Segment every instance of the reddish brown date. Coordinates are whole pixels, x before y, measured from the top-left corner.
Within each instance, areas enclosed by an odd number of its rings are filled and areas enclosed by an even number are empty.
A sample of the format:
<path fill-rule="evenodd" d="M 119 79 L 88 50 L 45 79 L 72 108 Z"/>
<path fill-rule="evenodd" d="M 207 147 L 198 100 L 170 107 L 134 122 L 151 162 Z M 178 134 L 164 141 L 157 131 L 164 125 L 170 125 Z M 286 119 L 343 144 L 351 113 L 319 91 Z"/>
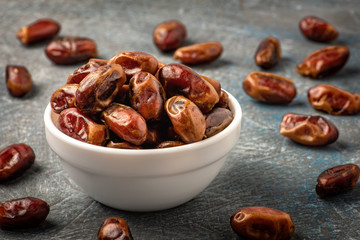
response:
<path fill-rule="evenodd" d="M 275 67 L 281 59 L 281 49 L 279 40 L 273 37 L 268 37 L 261 42 L 257 49 L 254 57 L 255 61 L 256 64 L 260 67 L 264 69 L 269 69 Z"/>
<path fill-rule="evenodd" d="M 137 112 L 132 108 L 128 106 L 116 103 L 112 103 L 102 114 L 105 123 L 108 127 L 111 130 L 119 137 L 124 140 L 132 144 L 137 145 L 141 145 L 146 141 L 147 137 L 147 125 L 145 119 Z"/>
<path fill-rule="evenodd" d="M 177 49 L 174 53 L 173 58 L 179 60 L 184 64 L 201 64 L 210 62 L 214 61 L 219 58 L 223 51 L 223 49 L 222 45 L 218 42 L 205 42 L 203 43 L 193 44 L 193 45 L 182 47 Z"/>
<path fill-rule="evenodd" d="M 272 104 L 289 104 L 295 97 L 297 93 L 296 88 L 293 82 L 289 79 L 282 76 L 270 73 L 260 72 L 251 72 L 245 79 L 243 83 L 243 88 L 246 93 L 251 97 L 265 103 Z"/>
<path fill-rule="evenodd" d="M 129 79 L 135 74 L 138 72 L 142 71 L 144 72 L 148 72 L 153 75 L 155 74 L 158 68 L 158 62 L 156 58 L 151 55 L 147 53 L 141 52 L 121 52 L 112 57 L 108 62 L 108 64 L 118 64 L 122 66 L 125 72 L 128 79 Z"/>
<path fill-rule="evenodd" d="M 10 94 L 15 97 L 21 97 L 28 93 L 32 89 L 33 83 L 32 78 L 30 73 L 25 66 L 17 65 L 7 65 L 6 68 L 6 82 L 7 88 Z"/>
<path fill-rule="evenodd" d="M 318 184 L 316 186 L 316 193 L 322 198 L 329 196 L 334 195 L 351 190 L 356 184 L 358 180 L 360 173 L 360 169 L 358 165 L 352 164 L 343 164 L 345 165 L 340 165 L 332 167 L 324 171 L 319 175 L 317 180 Z"/>
<path fill-rule="evenodd" d="M 92 58 L 85 64 L 77 69 L 71 74 L 69 76 L 67 80 L 67 84 L 71 84 L 74 83 L 79 84 L 89 73 L 94 71 L 100 67 L 101 66 L 103 66 L 107 64 L 107 60 L 98 59 Z"/>
<path fill-rule="evenodd" d="M 86 76 L 81 82 L 76 93 L 76 97 L 75 102 L 77 108 L 84 112 L 92 114 L 96 114 L 100 113 L 112 103 L 117 96 L 118 91 L 126 81 L 126 77 L 124 72 L 121 66 L 116 64 L 109 64 L 100 67 Z"/>
<path fill-rule="evenodd" d="M 75 95 L 79 85 L 77 84 L 66 84 L 66 85 L 60 88 L 54 92 L 50 100 L 50 102 L 51 106 L 54 111 L 54 112 L 59 113 L 65 109 L 70 108 L 75 106 Z"/>
<path fill-rule="evenodd" d="M 206 121 L 206 129 L 205 133 L 206 137 L 210 137 L 215 135 L 222 131 L 231 123 L 233 119 L 233 115 L 232 113 L 229 109 L 217 107 L 207 114 L 205 119 Z"/>
<path fill-rule="evenodd" d="M 144 117 L 145 120 L 150 121 L 156 121 L 160 120 L 163 115 L 164 111 L 164 105 L 166 96 L 163 88 L 159 81 L 151 74 L 146 72 L 139 72 L 130 79 L 129 84 L 129 95 L 131 106 Z"/>
<path fill-rule="evenodd" d="M 203 78 L 206 81 L 210 83 L 214 88 L 220 97 L 221 93 L 221 86 L 220 82 L 214 79 L 210 78 L 206 76 L 200 75 L 202 79 Z"/>
<path fill-rule="evenodd" d="M 232 215 L 230 219 L 230 224 L 235 233 L 241 237 L 246 239 L 257 240 L 287 240 L 291 238 L 295 230 L 295 227 L 290 215 L 282 211 L 275 209 L 264 207 L 248 207 L 239 210 Z"/>
<path fill-rule="evenodd" d="M 0 203 L 0 228 L 8 228 L 12 229 L 36 227 L 40 225 L 44 222 L 46 218 L 49 213 L 50 209 L 49 205 L 44 201 L 40 199 L 29 197 L 24 198 L 16 199 L 3 202 Z"/>
<path fill-rule="evenodd" d="M 52 38 L 57 35 L 60 30 L 61 27 L 59 23 L 51 19 L 40 19 L 26 26 L 20 28 L 17 32 L 17 37 L 24 45 L 28 45 L 36 43 Z"/>
<path fill-rule="evenodd" d="M 165 104 L 165 109 L 171 121 L 175 131 L 181 138 L 183 142 L 188 143 L 196 142 L 202 140 L 204 136 L 206 127 L 205 117 L 197 106 L 192 102 L 188 99 L 182 96 L 175 96 L 168 99 Z"/>
<path fill-rule="evenodd" d="M 88 59 L 97 57 L 97 48 L 96 43 L 92 40 L 87 38 L 77 37 L 67 37 L 65 38 L 57 39 L 49 43 L 45 50 L 46 56 L 54 63 L 60 65 L 68 65 L 77 63 L 88 60 Z"/>
<path fill-rule="evenodd" d="M 58 129 L 67 135 L 75 139 L 88 143 L 96 145 L 103 145 L 105 140 L 106 132 L 106 128 L 104 125 L 96 123 L 90 118 L 76 108 L 69 108 L 62 111 L 59 116 L 57 124 Z"/>
<path fill-rule="evenodd" d="M 330 144 L 336 141 L 339 135 L 338 131 L 336 127 L 333 123 L 326 119 L 320 116 L 316 116 L 304 115 L 293 113 L 288 113 L 283 116 L 280 126 L 280 134 L 284 136 L 289 138 L 294 141 L 304 145 L 315 146 L 321 146 L 325 145 Z"/>
<path fill-rule="evenodd" d="M 167 97 L 169 98 L 177 95 L 181 95 L 187 98 L 193 102 L 205 113 L 210 111 L 213 107 L 219 100 L 219 96 L 214 87 L 207 81 L 206 81 L 198 74 L 190 68 L 184 65 L 175 63 L 166 65 L 159 70 L 159 78 L 161 83 L 162 81 Z"/>
<path fill-rule="evenodd" d="M 35 154 L 31 147 L 25 144 L 14 144 L 3 148 L 0 152 L 0 183 L 17 177 L 22 174 L 26 170 L 31 167 L 35 160 Z"/>
<path fill-rule="evenodd" d="M 323 42 L 325 43 L 330 42 L 334 40 L 338 37 L 338 31 L 330 24 L 324 20 L 320 18 L 313 16 L 307 16 L 300 21 L 299 26 L 300 29 L 303 35 L 307 38 L 314 41 L 319 42 Z"/>
<path fill-rule="evenodd" d="M 219 96 L 219 102 L 214 106 L 217 107 L 228 108 L 229 104 L 229 97 L 227 93 L 223 90 L 221 90 L 221 92 Z"/>
<path fill-rule="evenodd" d="M 330 75 L 334 74 L 343 68 L 347 61 L 349 57 L 350 53 L 346 46 L 330 46 L 316 51 L 307 56 L 304 61 L 297 66 L 296 70 L 299 74 L 313 78 L 321 78 Z"/>
<path fill-rule="evenodd" d="M 349 91 L 342 90 L 331 85 L 323 84 L 312 87 L 308 90 L 308 99 L 313 108 L 326 112 L 333 115 L 353 115 L 357 114 L 360 110 L 360 97 L 358 94 L 347 92 Z"/>
<path fill-rule="evenodd" d="M 174 20 L 171 20 L 163 22 L 156 26 L 153 32 L 153 40 L 158 49 L 162 51 L 167 51 L 176 49 L 181 46 L 184 42 L 186 37 L 186 29 L 184 25 L 180 21 Z"/>
<path fill-rule="evenodd" d="M 106 219 L 105 219 L 102 224 L 98 232 L 98 240 L 132 240 L 133 238 L 129 227 L 127 222 L 123 219 L 119 217 L 110 217 Z"/>

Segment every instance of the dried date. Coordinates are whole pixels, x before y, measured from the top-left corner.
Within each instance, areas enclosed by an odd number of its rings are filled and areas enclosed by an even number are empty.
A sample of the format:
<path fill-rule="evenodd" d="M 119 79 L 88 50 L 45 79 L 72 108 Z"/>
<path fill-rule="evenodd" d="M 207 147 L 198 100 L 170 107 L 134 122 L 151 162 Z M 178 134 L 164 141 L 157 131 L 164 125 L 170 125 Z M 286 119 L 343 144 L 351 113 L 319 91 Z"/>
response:
<path fill-rule="evenodd" d="M 260 67 L 264 69 L 269 69 L 275 67 L 281 59 L 281 49 L 279 40 L 273 37 L 268 37 L 261 42 L 257 49 L 254 57 L 255 61 L 256 64 Z"/>
<path fill-rule="evenodd" d="M 231 111 L 229 109 L 216 107 L 218 108 L 214 108 L 211 112 L 207 113 L 205 118 L 206 122 L 206 129 L 205 133 L 206 137 L 210 137 L 215 135 L 222 131 L 231 123 L 233 119 L 233 115 Z"/>
<path fill-rule="evenodd" d="M 98 232 L 98 236 L 97 239 L 100 240 L 132 240 L 133 238 L 128 224 L 123 218 L 117 217 L 110 217 L 106 219 L 105 219 L 102 224 Z"/>
<path fill-rule="evenodd" d="M 168 20 L 170 21 L 165 21 L 156 26 L 153 32 L 153 40 L 158 49 L 162 51 L 167 51 L 176 49 L 181 46 L 184 42 L 186 37 L 186 29 L 184 25 L 184 24 L 179 21 L 175 20 Z"/>
<path fill-rule="evenodd" d="M 59 113 L 65 109 L 70 108 L 75 106 L 75 100 L 76 92 L 78 88 L 79 84 L 66 84 L 66 85 L 60 88 L 54 92 L 50 100 L 50 104 L 55 113 Z"/>
<path fill-rule="evenodd" d="M 299 24 L 299 27 L 303 35 L 307 38 L 313 41 L 326 43 L 335 40 L 338 36 L 338 31 L 330 24 L 326 21 L 318 17 L 312 16 L 307 16 L 302 19 Z"/>
<path fill-rule="evenodd" d="M 219 42 L 203 42 L 205 43 L 200 43 L 187 46 L 179 48 L 174 52 L 173 58 L 179 60 L 184 64 L 201 64 L 210 62 L 214 61 L 219 58 L 223 51 L 223 47 L 222 46 Z"/>
<path fill-rule="evenodd" d="M 6 85 L 9 92 L 12 96 L 17 97 L 21 97 L 27 94 L 32 89 L 33 83 L 32 78 L 30 73 L 25 66 L 17 65 L 7 65 L 6 68 Z"/>
<path fill-rule="evenodd" d="M 100 67 L 106 65 L 107 63 L 107 61 L 105 60 L 92 58 L 87 63 L 82 66 L 78 68 L 71 74 L 69 76 L 67 80 L 67 84 L 71 84 L 74 83 L 79 84 L 89 73 L 94 71 Z"/>
<path fill-rule="evenodd" d="M 25 45 L 29 45 L 43 41 L 52 38 L 57 35 L 60 30 L 61 26 L 60 25 L 57 21 L 50 19 L 40 19 L 26 26 L 20 28 L 17 32 L 17 38 Z"/>

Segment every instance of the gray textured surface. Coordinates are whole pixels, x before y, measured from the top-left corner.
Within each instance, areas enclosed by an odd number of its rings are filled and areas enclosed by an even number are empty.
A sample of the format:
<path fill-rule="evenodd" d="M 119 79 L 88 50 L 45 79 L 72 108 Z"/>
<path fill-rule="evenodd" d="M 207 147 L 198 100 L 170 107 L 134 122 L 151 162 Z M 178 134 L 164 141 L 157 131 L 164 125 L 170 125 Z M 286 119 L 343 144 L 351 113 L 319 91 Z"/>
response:
<path fill-rule="evenodd" d="M 238 239 L 229 226 L 229 217 L 237 210 L 243 207 L 256 205 L 271 207 L 288 212 L 293 218 L 296 228 L 293 239 L 360 239 L 360 183 L 353 191 L 325 200 L 318 199 L 314 191 L 317 176 L 322 171 L 331 166 L 350 162 L 360 164 L 360 127 L 359 116 L 336 117 L 323 114 L 312 109 L 306 99 L 307 88 L 319 83 L 327 83 L 360 93 L 360 4 L 358 0 L 340 1 L 331 0 L 247 1 L 114 1 L 79 0 L 75 1 L 43 1 L 0 0 L 0 75 L 4 77 L 6 64 L 22 64 L 27 66 L 33 77 L 35 87 L 27 97 L 20 99 L 9 97 L 3 79 L 0 83 L 0 148 L 13 143 L 24 142 L 32 146 L 36 153 L 36 163 L 24 176 L 8 183 L 0 185 L 0 201 L 32 195 L 45 200 L 51 205 L 51 211 L 43 227 L 31 230 L 11 231 L 0 230 L 0 239 L 96 239 L 98 228 L 105 217 L 120 216 L 128 221 L 135 239 Z M 65 83 L 67 77 L 77 66 L 55 66 L 44 56 L 44 44 L 24 48 L 15 37 L 18 28 L 41 17 L 52 17 L 62 24 L 61 35 L 86 36 L 92 38 L 97 42 L 100 56 L 106 59 L 121 51 L 146 51 L 166 63 L 173 62 L 171 55 L 159 53 L 152 43 L 152 29 L 161 21 L 174 18 L 179 19 L 188 27 L 188 43 L 212 40 L 221 42 L 226 50 L 217 62 L 194 68 L 200 73 L 221 81 L 223 87 L 232 93 L 240 102 L 244 113 L 241 137 L 218 176 L 207 189 L 190 202 L 173 209 L 152 213 L 133 213 L 111 209 L 92 200 L 74 183 L 62 169 L 58 156 L 51 151 L 45 140 L 43 120 L 43 112 L 52 93 Z M 295 83 L 299 94 L 290 106 L 269 106 L 253 101 L 242 91 L 242 81 L 249 72 L 258 70 L 253 61 L 253 54 L 259 42 L 270 34 L 280 39 L 284 59 L 272 72 L 291 78 Z M 298 22 L 302 17 L 313 14 L 325 18 L 336 26 L 341 36 L 333 43 L 347 45 L 351 52 L 350 60 L 342 71 L 331 77 L 316 81 L 301 77 L 295 71 L 295 67 L 308 53 L 327 45 L 306 41 L 298 30 Z M 279 125 L 282 115 L 287 112 L 324 115 L 336 124 L 340 132 L 339 140 L 330 146 L 319 148 L 306 147 L 293 143 L 279 134 Z"/>

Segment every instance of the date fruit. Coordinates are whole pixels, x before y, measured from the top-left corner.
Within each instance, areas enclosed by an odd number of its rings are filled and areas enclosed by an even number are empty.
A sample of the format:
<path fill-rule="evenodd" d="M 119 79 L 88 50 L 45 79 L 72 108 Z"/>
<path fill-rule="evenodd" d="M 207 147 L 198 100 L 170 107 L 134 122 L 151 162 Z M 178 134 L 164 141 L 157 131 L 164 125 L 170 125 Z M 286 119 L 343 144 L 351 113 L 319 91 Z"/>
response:
<path fill-rule="evenodd" d="M 293 82 L 289 79 L 282 76 L 270 73 L 260 72 L 251 72 L 245 79 L 243 83 L 243 88 L 246 93 L 251 97 L 265 103 L 272 104 L 289 104 L 295 97 L 297 93 L 296 88 Z"/>
<path fill-rule="evenodd" d="M 206 122 L 206 129 L 205 133 L 206 137 L 210 137 L 215 135 L 222 131 L 231 123 L 233 119 L 233 115 L 231 111 L 229 109 L 216 107 L 218 108 L 214 108 L 211 112 L 207 113 L 205 118 Z"/>
<path fill-rule="evenodd" d="M 220 82 L 214 79 L 210 78 L 206 76 L 200 75 L 202 79 L 203 78 L 206 81 L 210 83 L 214 88 L 220 97 L 221 93 L 221 86 Z"/>
<path fill-rule="evenodd" d="M 301 75 L 310 77 L 315 79 L 324 77 L 330 75 L 334 74 L 343 68 L 347 61 L 350 55 L 349 49 L 345 46 L 330 46 L 316 51 L 307 56 L 304 61 L 297 66 L 296 71 Z"/>
<path fill-rule="evenodd" d="M 110 217 L 106 219 L 105 219 L 102 224 L 98 232 L 98 240 L 132 240 L 133 238 L 129 227 L 127 222 L 123 219 L 119 217 Z"/>
<path fill-rule="evenodd" d="M 330 144 L 336 141 L 339 135 L 338 131 L 336 127 L 333 123 L 326 119 L 320 116 L 316 116 L 304 115 L 293 113 L 288 113 L 283 116 L 280 126 L 280 134 L 284 136 L 289 138 L 294 141 L 304 145 L 315 146 L 321 146 L 325 145 Z"/>
<path fill-rule="evenodd" d="M 259 240 L 287 240 L 291 238 L 295 230 L 295 227 L 290 215 L 282 211 L 276 209 L 264 207 L 248 207 L 239 210 L 232 215 L 230 219 L 230 224 L 233 230 L 237 235 L 246 239 Z"/>
<path fill-rule="evenodd" d="M 281 59 L 281 49 L 279 40 L 273 37 L 268 37 L 261 42 L 257 49 L 254 57 L 255 61 L 256 64 L 260 67 L 264 69 L 270 69 L 276 66 Z"/>
<path fill-rule="evenodd" d="M 308 91 L 308 99 L 310 103 L 314 109 L 321 110 L 333 115 L 353 115 L 357 114 L 360 110 L 360 97 L 358 94 L 354 94 L 344 90 L 342 90 L 331 85 L 324 84 L 311 87 Z"/>
<path fill-rule="evenodd" d="M 316 193 L 322 198 L 329 196 L 334 195 L 351 190 L 356 184 L 358 180 L 360 173 L 360 169 L 358 165 L 352 164 L 343 164 L 345 165 L 340 165 L 332 167 L 324 171 L 319 175 L 317 180 L 318 184 L 316 186 Z"/>
<path fill-rule="evenodd" d="M 197 106 L 193 102 L 186 98 L 182 96 L 173 96 L 166 101 L 165 105 L 165 109 L 171 121 L 175 131 L 181 138 L 183 142 L 188 143 L 196 142 L 202 140 L 204 136 L 206 127 L 205 117 Z"/>
<path fill-rule="evenodd" d="M 27 197 L 25 198 L 16 199 L 3 202 L 0 203 L 0 228 L 7 228 L 12 229 L 25 228 L 36 227 L 40 225 L 44 222 L 46 218 L 49 213 L 50 209 L 49 205 L 43 200 L 31 197 Z"/>
<path fill-rule="evenodd" d="M 178 48 L 184 43 L 186 36 L 186 29 L 184 25 L 180 21 L 174 20 L 168 20 L 170 21 L 165 21 L 156 26 L 153 32 L 153 40 L 156 46 L 159 50 L 164 51 L 174 50 Z"/>
<path fill-rule="evenodd" d="M 309 39 L 317 42 L 321 42 L 325 43 L 330 42 L 334 40 L 338 37 L 338 31 L 330 24 L 324 20 L 318 17 L 312 16 L 307 16 L 302 19 L 299 24 L 299 27 L 302 33 L 305 37 Z"/>
<path fill-rule="evenodd" d="M 107 60 L 99 59 L 92 58 L 85 64 L 77 69 L 71 74 L 69 76 L 67 80 L 67 84 L 71 84 L 74 83 L 79 84 L 89 73 L 94 71 L 100 67 L 101 66 L 103 66 L 107 64 Z"/>
<path fill-rule="evenodd" d="M 137 145 L 141 145 L 146 141 L 147 137 L 147 125 L 145 119 L 137 112 L 132 108 L 128 106 L 116 103 L 112 103 L 106 110 L 102 112 L 102 116 L 106 125 L 107 125 L 109 129 L 113 131 L 117 136 L 126 141 L 132 144 Z"/>
<path fill-rule="evenodd" d="M 59 23 L 51 19 L 40 19 L 26 26 L 20 28 L 17 32 L 17 38 L 25 45 L 29 45 L 43 41 L 52 38 L 57 35 L 61 28 Z"/>
<path fill-rule="evenodd" d="M 83 113 L 77 108 L 69 108 L 62 111 L 59 116 L 57 124 L 57 128 L 65 134 L 75 139 L 88 143 L 96 145 L 103 145 L 106 135 L 106 126 L 97 123 Z"/>
<path fill-rule="evenodd" d="M 50 103 L 52 108 L 55 113 L 59 113 L 65 109 L 70 108 L 75 106 L 75 96 L 79 85 L 77 84 L 66 84 L 66 85 L 60 88 L 54 92 L 50 100 Z"/>
<path fill-rule="evenodd" d="M 48 44 L 45 50 L 46 56 L 54 63 L 60 65 L 66 65 L 75 64 L 87 60 L 91 58 L 96 58 L 98 56 L 96 43 L 92 40 L 87 38 L 77 37 L 66 37 L 54 40 Z"/>
<path fill-rule="evenodd" d="M 155 147 L 158 148 L 168 148 L 173 147 L 180 146 L 184 145 L 184 143 L 180 141 L 170 140 L 166 141 L 164 141 L 160 143 Z"/>
<path fill-rule="evenodd" d="M 14 178 L 19 176 L 26 170 L 31 167 L 35 160 L 35 154 L 31 147 L 25 144 L 14 144 L 3 148 L 0 152 L 0 183 Z"/>
<path fill-rule="evenodd" d="M 187 46 L 179 48 L 174 52 L 173 58 L 179 60 L 184 64 L 199 64 L 206 63 L 214 61 L 219 58 L 223 51 L 223 49 L 222 45 L 218 42 L 203 42 L 205 43 L 200 43 Z"/>
<path fill-rule="evenodd" d="M 32 88 L 33 83 L 32 78 L 30 73 L 25 66 L 17 65 L 7 65 L 6 68 L 6 82 L 7 88 L 10 94 L 15 97 L 21 97 L 28 93 Z"/>

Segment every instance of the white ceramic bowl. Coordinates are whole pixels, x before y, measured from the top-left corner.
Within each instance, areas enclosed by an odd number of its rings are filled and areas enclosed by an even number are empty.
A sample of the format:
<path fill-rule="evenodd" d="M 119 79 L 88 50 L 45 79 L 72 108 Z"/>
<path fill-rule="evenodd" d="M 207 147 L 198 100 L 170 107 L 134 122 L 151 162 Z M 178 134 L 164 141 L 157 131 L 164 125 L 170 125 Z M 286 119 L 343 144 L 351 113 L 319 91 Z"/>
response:
<path fill-rule="evenodd" d="M 218 173 L 224 163 L 228 153 L 236 144 L 240 134 L 242 111 L 240 105 L 233 96 L 229 93 L 230 107 L 234 115 L 234 119 L 228 127 L 218 134 L 202 141 L 177 147 L 160 149 L 144 149 L 140 150 L 108 148 L 89 144 L 76 140 L 62 133 L 55 125 L 56 114 L 53 113 L 49 104 L 46 109 L 44 115 L 46 138 L 51 149 L 60 156 L 64 168 L 75 182 L 86 191 L 89 196 L 106 205 L 118 209 L 132 211 L 154 211 L 167 209 L 184 203 L 192 199 L 208 186 Z"/>

